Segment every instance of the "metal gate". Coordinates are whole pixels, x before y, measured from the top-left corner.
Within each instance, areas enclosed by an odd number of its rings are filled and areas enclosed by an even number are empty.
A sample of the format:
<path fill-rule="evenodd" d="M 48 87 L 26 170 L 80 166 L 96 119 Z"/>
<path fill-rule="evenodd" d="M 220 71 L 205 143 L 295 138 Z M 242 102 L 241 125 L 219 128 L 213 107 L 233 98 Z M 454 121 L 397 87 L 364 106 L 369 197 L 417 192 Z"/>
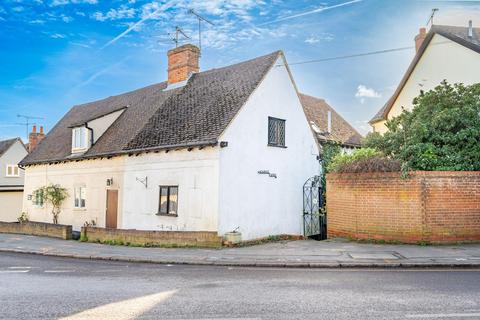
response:
<path fill-rule="evenodd" d="M 304 236 L 317 240 L 323 240 L 327 238 L 326 221 L 326 212 L 324 212 L 323 205 L 324 204 L 321 180 L 320 176 L 315 176 L 308 179 L 303 186 L 303 210 L 304 232 Z"/>

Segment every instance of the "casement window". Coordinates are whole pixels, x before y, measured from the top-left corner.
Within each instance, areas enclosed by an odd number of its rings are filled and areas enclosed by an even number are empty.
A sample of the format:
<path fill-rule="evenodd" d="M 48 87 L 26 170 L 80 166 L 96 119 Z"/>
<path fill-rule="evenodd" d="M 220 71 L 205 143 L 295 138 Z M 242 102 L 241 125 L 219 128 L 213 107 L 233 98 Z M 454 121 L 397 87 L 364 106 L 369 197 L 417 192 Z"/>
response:
<path fill-rule="evenodd" d="M 8 164 L 6 166 L 6 177 L 19 177 L 19 169 L 18 165 Z"/>
<path fill-rule="evenodd" d="M 85 127 L 78 127 L 72 129 L 72 150 L 76 150 L 85 149 L 87 148 L 87 131 Z"/>
<path fill-rule="evenodd" d="M 44 198 L 43 189 L 38 189 L 40 190 L 36 190 L 33 195 L 33 203 L 34 205 L 39 207 L 43 207 L 44 202 Z"/>
<path fill-rule="evenodd" d="M 86 206 L 86 188 L 83 186 L 78 186 L 74 188 L 74 207 L 77 208 L 85 208 Z"/>
<path fill-rule="evenodd" d="M 268 117 L 268 145 L 271 146 L 281 147 L 285 147 L 285 120 L 280 119 L 271 117 Z"/>
<path fill-rule="evenodd" d="M 159 186 L 159 208 L 158 215 L 168 215 L 177 216 L 178 204 L 178 186 Z"/>

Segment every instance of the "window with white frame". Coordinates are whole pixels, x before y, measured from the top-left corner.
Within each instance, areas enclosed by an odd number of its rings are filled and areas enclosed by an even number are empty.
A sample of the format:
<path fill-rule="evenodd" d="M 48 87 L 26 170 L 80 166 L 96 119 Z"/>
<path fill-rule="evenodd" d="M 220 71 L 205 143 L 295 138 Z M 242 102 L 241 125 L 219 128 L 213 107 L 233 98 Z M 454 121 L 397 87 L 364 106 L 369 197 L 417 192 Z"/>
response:
<path fill-rule="evenodd" d="M 86 149 L 87 147 L 87 131 L 85 127 L 77 127 L 72 129 L 72 148 L 73 150 Z"/>
<path fill-rule="evenodd" d="M 11 164 L 7 164 L 6 167 L 6 177 L 19 177 L 19 169 L 18 165 Z"/>
<path fill-rule="evenodd" d="M 77 208 L 85 208 L 86 206 L 86 187 L 84 186 L 78 186 L 74 187 L 74 207 Z"/>

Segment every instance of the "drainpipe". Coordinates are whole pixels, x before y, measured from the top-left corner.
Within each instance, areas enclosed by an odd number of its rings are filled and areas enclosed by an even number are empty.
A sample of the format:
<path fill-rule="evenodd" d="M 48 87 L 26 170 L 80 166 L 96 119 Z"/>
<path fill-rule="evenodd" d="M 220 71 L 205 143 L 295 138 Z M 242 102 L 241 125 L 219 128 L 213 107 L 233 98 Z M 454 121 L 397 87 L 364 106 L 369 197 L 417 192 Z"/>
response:
<path fill-rule="evenodd" d="M 94 142 L 94 133 L 93 128 L 89 127 L 87 122 L 86 124 L 85 122 L 85 128 L 89 130 L 90 130 L 91 133 L 90 138 L 90 147 L 93 146 Z"/>

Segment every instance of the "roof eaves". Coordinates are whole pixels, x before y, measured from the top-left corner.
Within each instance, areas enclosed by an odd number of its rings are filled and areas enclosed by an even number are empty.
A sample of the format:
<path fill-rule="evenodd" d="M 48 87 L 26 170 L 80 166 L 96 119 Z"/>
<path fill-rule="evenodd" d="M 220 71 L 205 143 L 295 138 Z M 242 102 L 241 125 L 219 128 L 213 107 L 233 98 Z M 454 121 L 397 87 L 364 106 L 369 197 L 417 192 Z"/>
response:
<path fill-rule="evenodd" d="M 89 160 L 99 158 L 121 156 L 123 155 L 140 154 L 148 152 L 152 152 L 166 150 L 175 150 L 193 148 L 200 148 L 210 146 L 215 146 L 219 143 L 216 139 L 214 140 L 202 141 L 191 143 L 158 146 L 154 147 L 137 149 L 132 149 L 115 152 L 110 152 L 93 154 L 89 155 L 88 154 L 84 154 L 80 156 L 71 158 L 65 158 L 49 159 L 37 161 L 22 161 L 18 165 L 22 167 L 33 165 L 47 164 L 63 162 L 79 161 L 84 160 Z"/>

